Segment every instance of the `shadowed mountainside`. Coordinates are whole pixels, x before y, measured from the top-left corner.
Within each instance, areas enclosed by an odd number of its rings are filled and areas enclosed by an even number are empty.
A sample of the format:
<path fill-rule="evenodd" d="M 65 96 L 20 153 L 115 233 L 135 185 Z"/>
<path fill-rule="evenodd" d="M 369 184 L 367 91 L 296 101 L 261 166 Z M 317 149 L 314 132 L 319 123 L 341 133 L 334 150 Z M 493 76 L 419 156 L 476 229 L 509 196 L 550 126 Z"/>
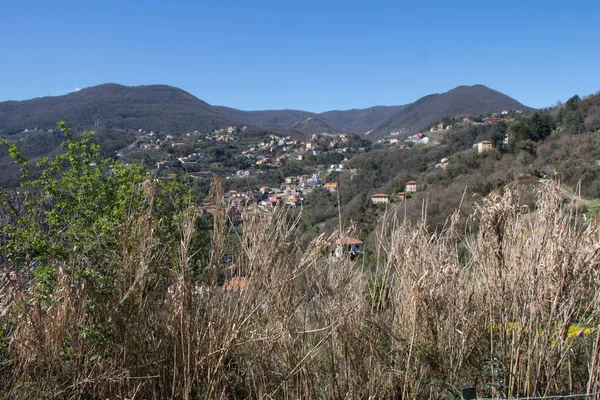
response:
<path fill-rule="evenodd" d="M 434 94 L 423 97 L 413 103 L 406 106 L 396 113 L 392 115 L 378 127 L 374 133 L 374 137 L 381 137 L 392 131 L 403 130 L 408 133 L 423 129 L 429 125 L 445 117 L 470 116 L 477 116 L 482 114 L 498 112 L 505 110 L 532 110 L 511 97 L 482 85 L 474 85 L 472 86 L 459 86 L 447 92 L 440 94 Z"/>
<path fill-rule="evenodd" d="M 64 120 L 74 129 L 79 130 L 99 128 L 159 130 L 175 133 L 181 133 L 192 130 L 205 130 L 240 124 L 236 119 L 181 89 L 164 85 L 155 85 L 130 87 L 116 84 L 105 84 L 88 88 L 62 96 L 46 97 L 22 101 L 8 101 L 0 103 L 0 133 L 7 135 L 14 134 L 27 128 L 50 129 L 55 127 L 57 121 Z"/>

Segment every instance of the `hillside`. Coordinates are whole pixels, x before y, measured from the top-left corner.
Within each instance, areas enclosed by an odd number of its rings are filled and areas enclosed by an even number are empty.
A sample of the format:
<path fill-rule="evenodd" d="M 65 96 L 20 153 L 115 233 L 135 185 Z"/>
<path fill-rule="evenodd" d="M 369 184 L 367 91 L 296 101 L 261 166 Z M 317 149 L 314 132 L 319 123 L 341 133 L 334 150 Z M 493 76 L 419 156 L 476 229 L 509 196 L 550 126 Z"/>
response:
<path fill-rule="evenodd" d="M 233 118 L 240 120 L 247 124 L 266 127 L 289 128 L 308 134 L 324 132 L 341 132 L 364 133 L 376 128 L 389 117 L 403 108 L 405 106 L 376 106 L 364 109 L 340 110 L 327 111 L 319 114 L 298 110 L 273 110 L 245 111 L 219 105 L 218 108 Z"/>
<path fill-rule="evenodd" d="M 429 95 L 421 98 L 415 102 L 404 107 L 399 111 L 392 115 L 377 128 L 373 135 L 375 137 L 382 137 L 393 131 L 398 131 L 402 130 L 407 133 L 418 131 L 439 120 L 446 117 L 467 116 L 476 116 L 488 113 L 499 112 L 503 110 L 532 110 L 511 97 L 482 85 L 473 86 L 459 86 L 445 93 Z"/>
<path fill-rule="evenodd" d="M 9 135 L 28 129 L 37 128 L 43 130 L 54 128 L 57 121 L 64 120 L 74 129 L 79 130 L 97 128 L 157 130 L 175 133 L 181 133 L 192 130 L 211 130 L 241 123 L 233 117 L 197 98 L 189 93 L 177 88 L 163 85 L 155 85 L 131 87 L 114 84 L 104 84 L 62 96 L 46 97 L 22 101 L 8 101 L 0 103 L 0 134 Z"/>
<path fill-rule="evenodd" d="M 340 111 L 339 110 L 329 111 L 319 114 L 319 117 L 329 125 L 342 132 L 351 132 L 363 134 L 378 127 L 381 123 L 385 121 L 392 115 L 402 110 L 405 106 L 375 106 L 364 109 L 356 109 Z"/>
<path fill-rule="evenodd" d="M 104 84 L 61 96 L 39 98 L 23 101 L 8 101 L 0 103 L 0 135 L 9 135 L 28 129 L 36 128 L 44 130 L 53 128 L 57 120 L 64 120 L 76 130 L 93 129 L 139 129 L 178 133 L 196 130 L 202 131 L 234 125 L 243 125 L 289 129 L 293 129 L 305 134 L 324 132 L 351 132 L 363 134 L 373 129 L 373 137 L 381 137 L 395 130 L 414 132 L 442 118 L 463 115 L 477 115 L 504 110 L 528 110 L 526 106 L 503 94 L 482 85 L 460 86 L 446 93 L 428 95 L 411 104 L 400 106 L 376 106 L 364 109 L 334 110 L 318 114 L 299 110 L 276 110 L 244 111 L 222 106 L 213 106 L 178 88 L 162 85 L 156 85 L 129 87 L 115 84 Z"/>
<path fill-rule="evenodd" d="M 227 107 L 217 107 L 232 118 L 238 119 L 249 125 L 266 126 L 295 129 L 307 134 L 322 132 L 350 132 L 362 134 L 373 131 L 372 137 L 377 138 L 383 137 L 393 131 L 403 131 L 407 134 L 416 132 L 445 117 L 474 116 L 506 110 L 532 110 L 511 97 L 482 85 L 460 86 L 441 94 L 433 94 L 423 97 L 412 103 L 400 106 L 378 106 L 362 109 L 327 111 L 319 114 L 298 110 L 243 111 Z"/>
<path fill-rule="evenodd" d="M 223 106 L 217 106 L 216 108 L 222 111 L 231 117 L 243 121 L 246 125 L 264 126 L 280 128 L 289 128 L 309 117 L 314 117 L 315 113 L 297 110 L 271 110 L 245 111 Z"/>

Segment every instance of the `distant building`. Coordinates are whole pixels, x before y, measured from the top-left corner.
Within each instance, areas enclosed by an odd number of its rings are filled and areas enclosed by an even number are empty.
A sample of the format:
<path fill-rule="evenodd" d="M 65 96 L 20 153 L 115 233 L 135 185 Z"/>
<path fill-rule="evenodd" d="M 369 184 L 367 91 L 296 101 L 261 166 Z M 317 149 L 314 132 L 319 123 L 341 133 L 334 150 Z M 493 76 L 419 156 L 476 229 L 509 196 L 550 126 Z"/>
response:
<path fill-rule="evenodd" d="M 341 258 L 344 255 L 350 255 L 351 257 L 355 257 L 363 253 L 363 247 L 364 245 L 362 241 L 358 239 L 349 237 L 344 237 L 344 238 L 337 240 L 335 244 L 336 244 L 334 254 L 337 258 Z"/>
<path fill-rule="evenodd" d="M 338 182 L 328 182 L 324 184 L 324 187 L 330 191 L 334 192 L 338 190 Z"/>
<path fill-rule="evenodd" d="M 485 140 L 475 144 L 473 147 L 477 149 L 479 155 L 480 154 L 481 154 L 492 149 L 493 148 L 492 143 L 491 141 Z"/>
<path fill-rule="evenodd" d="M 405 200 L 405 192 L 398 192 L 398 199 L 401 201 Z"/>
<path fill-rule="evenodd" d="M 389 202 L 389 195 L 380 193 L 378 193 L 371 195 L 371 197 L 372 203 L 376 205 L 383 204 L 388 204 Z"/>
<path fill-rule="evenodd" d="M 417 192 L 417 182 L 413 180 L 406 182 L 406 192 Z"/>

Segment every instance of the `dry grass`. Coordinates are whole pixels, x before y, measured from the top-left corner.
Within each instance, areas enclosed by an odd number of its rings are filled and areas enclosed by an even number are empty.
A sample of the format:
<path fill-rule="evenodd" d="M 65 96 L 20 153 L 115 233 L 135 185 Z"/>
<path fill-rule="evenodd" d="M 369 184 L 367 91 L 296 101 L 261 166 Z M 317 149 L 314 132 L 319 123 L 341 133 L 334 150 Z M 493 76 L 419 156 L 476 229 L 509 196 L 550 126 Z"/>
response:
<path fill-rule="evenodd" d="M 59 288 L 44 308 L 23 281 L 2 282 L 2 322 L 6 336 L 0 346 L 0 398 L 305 398 L 456 398 L 461 384 L 477 384 L 480 394 L 492 396 L 539 395 L 600 390 L 599 268 L 599 246 L 597 230 L 584 224 L 552 184 L 539 193 L 535 211 L 520 207 L 517 193 L 509 190 L 501 197 L 493 195 L 483 202 L 468 222 L 454 214 L 442 232 L 428 233 L 424 223 L 413 225 L 396 217 L 393 211 L 381 222 L 377 265 L 364 265 L 363 260 L 331 259 L 331 243 L 348 232 L 319 236 L 303 249 L 295 240 L 297 223 L 282 211 L 245 213 L 236 264 L 249 280 L 248 290 L 225 292 L 215 284 L 231 234 L 223 214 L 216 217 L 211 253 L 202 284 L 211 290 L 197 291 L 189 275 L 197 210 L 191 207 L 179 217 L 179 239 L 175 256 L 160 247 L 151 211 L 135 214 L 122 229 L 122 245 L 114 259 L 123 265 L 107 284 L 118 289 L 115 301 L 90 311 L 89 299 L 97 292 L 67 272 L 69 265 L 57 265 Z M 152 201 L 152 189 L 147 187 L 149 208 Z M 215 198 L 221 198 L 218 184 L 213 190 Z M 72 264 L 85 263 L 74 254 Z"/>

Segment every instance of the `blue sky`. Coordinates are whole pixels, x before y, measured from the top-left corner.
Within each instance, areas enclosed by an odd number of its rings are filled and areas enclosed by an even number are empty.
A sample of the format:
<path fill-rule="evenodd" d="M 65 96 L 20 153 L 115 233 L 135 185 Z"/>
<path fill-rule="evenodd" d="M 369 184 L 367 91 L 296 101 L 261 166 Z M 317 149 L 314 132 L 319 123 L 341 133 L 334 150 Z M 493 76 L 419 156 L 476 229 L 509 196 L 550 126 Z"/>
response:
<path fill-rule="evenodd" d="M 0 100 L 19 100 L 48 95 L 62 95 L 74 90 L 109 82 L 133 85 L 161 83 L 179 87 L 212 104 L 230 106 L 242 109 L 273 109 L 292 108 L 318 112 L 333 109 L 361 108 L 379 104 L 388 105 L 405 104 L 427 94 L 444 92 L 458 85 L 483 84 L 505 93 L 530 106 L 542 107 L 566 100 L 574 94 L 586 95 L 600 90 L 600 1 L 534 1 L 530 0 L 494 2 L 480 1 L 326 1 L 163 1 L 151 0 L 89 1 L 4 0 L 0 15 Z"/>

